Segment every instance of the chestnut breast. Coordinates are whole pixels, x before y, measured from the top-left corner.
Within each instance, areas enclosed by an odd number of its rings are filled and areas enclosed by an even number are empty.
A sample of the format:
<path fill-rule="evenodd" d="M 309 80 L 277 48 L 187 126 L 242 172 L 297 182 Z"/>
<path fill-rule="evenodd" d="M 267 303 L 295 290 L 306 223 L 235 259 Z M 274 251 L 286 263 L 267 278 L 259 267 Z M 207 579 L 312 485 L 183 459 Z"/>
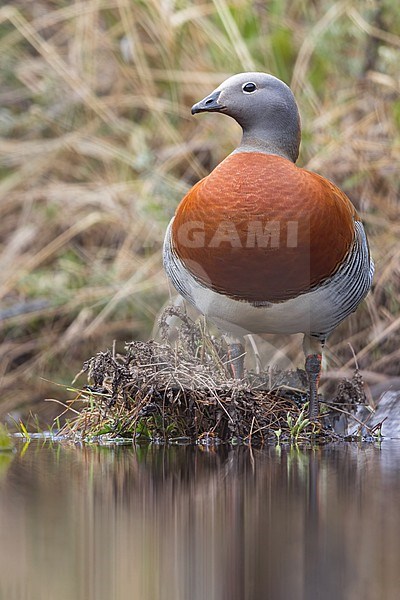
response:
<path fill-rule="evenodd" d="M 290 161 L 278 156 L 255 152 L 231 154 L 208 176 L 199 182 L 191 189 L 178 206 L 172 228 L 172 242 L 176 253 L 190 272 L 211 289 L 234 298 L 254 302 L 277 302 L 293 298 L 321 283 L 338 269 L 348 254 L 354 239 L 354 221 L 359 218 L 349 199 L 332 183 L 318 175 L 297 167 Z"/>

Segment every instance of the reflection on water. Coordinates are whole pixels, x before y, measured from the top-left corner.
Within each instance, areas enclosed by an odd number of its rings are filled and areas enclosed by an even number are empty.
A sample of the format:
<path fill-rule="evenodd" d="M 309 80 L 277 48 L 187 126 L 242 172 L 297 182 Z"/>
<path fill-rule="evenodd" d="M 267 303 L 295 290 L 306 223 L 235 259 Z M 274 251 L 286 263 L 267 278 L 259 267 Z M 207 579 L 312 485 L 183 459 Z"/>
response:
<path fill-rule="evenodd" d="M 1 521 L 0 598 L 8 600 L 125 600 L 262 600 L 267 599 L 382 600 L 399 598 L 400 576 L 400 443 L 384 442 L 382 447 L 348 445 L 310 450 L 282 449 L 252 450 L 242 448 L 207 451 L 192 447 L 106 448 L 93 447 L 79 448 L 32 442 L 23 454 L 21 445 L 14 457 L 0 456 L 0 517 Z"/>

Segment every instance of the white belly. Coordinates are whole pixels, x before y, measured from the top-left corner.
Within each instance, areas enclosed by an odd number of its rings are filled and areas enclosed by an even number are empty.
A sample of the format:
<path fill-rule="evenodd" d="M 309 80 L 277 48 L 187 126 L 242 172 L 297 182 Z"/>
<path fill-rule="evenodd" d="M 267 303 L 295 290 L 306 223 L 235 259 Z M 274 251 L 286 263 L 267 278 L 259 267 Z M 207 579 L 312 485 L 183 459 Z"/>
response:
<path fill-rule="evenodd" d="M 222 330 L 239 336 L 251 333 L 257 334 L 268 333 L 316 333 L 325 331 L 330 312 L 325 299 L 318 291 L 309 293 L 287 301 L 261 306 L 254 306 L 248 303 L 235 300 L 206 288 L 191 284 L 191 295 L 193 299 L 193 303 L 199 311 L 210 319 Z"/>

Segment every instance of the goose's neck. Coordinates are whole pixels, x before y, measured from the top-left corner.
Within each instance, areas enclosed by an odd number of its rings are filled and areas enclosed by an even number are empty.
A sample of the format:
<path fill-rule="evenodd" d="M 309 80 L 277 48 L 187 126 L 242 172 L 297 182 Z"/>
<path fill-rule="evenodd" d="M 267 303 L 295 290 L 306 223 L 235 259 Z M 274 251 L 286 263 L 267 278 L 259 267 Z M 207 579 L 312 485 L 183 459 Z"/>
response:
<path fill-rule="evenodd" d="M 270 128 L 265 127 L 265 122 L 263 127 L 258 126 L 252 127 L 242 125 L 243 134 L 241 142 L 235 152 L 258 152 L 280 156 L 289 160 L 295 163 L 298 158 L 301 134 L 298 121 L 291 123 L 288 122 L 277 127 Z"/>

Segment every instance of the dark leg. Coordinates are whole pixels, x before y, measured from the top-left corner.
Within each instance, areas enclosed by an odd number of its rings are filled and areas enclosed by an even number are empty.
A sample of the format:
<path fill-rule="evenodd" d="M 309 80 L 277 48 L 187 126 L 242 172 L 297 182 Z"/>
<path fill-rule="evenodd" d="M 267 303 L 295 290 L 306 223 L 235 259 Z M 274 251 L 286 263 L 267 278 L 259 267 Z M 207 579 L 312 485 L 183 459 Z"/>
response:
<path fill-rule="evenodd" d="M 306 357 L 305 368 L 308 377 L 309 387 L 309 419 L 314 422 L 317 418 L 319 413 L 318 398 L 318 386 L 321 370 L 321 362 L 322 358 L 321 354 L 311 354 Z"/>
<path fill-rule="evenodd" d="M 241 343 L 237 342 L 233 342 L 228 344 L 228 356 L 230 361 L 230 365 L 232 373 L 234 379 L 243 379 L 244 375 L 244 360 L 245 352 L 244 347 Z"/>

